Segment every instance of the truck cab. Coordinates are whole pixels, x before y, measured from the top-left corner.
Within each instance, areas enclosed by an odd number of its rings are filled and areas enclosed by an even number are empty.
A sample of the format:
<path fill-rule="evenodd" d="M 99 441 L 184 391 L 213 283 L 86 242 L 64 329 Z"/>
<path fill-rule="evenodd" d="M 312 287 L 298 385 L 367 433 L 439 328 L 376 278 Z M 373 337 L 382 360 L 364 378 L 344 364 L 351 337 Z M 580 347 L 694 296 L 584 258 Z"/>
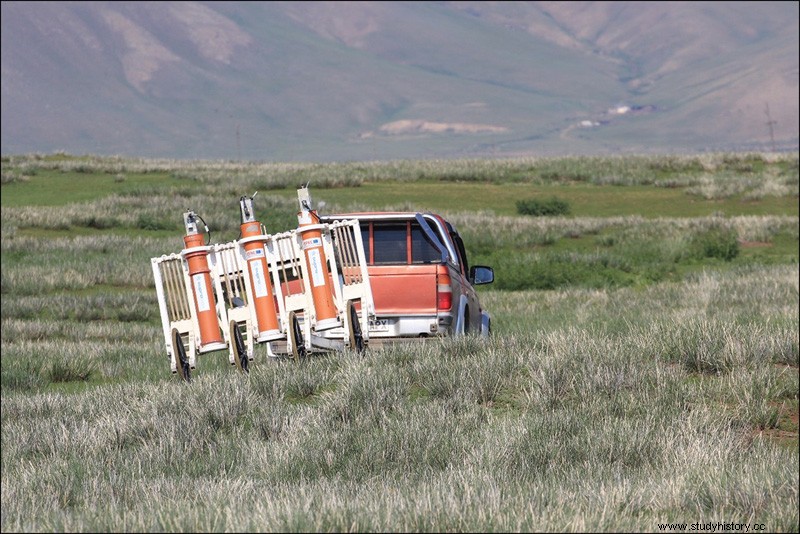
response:
<path fill-rule="evenodd" d="M 491 319 L 489 313 L 483 309 L 474 286 L 494 282 L 494 273 L 489 266 L 469 266 L 463 242 L 455 228 L 441 216 L 431 213 L 397 212 L 374 212 L 370 213 L 351 213 L 321 216 L 321 223 L 347 219 L 358 219 L 368 267 L 376 318 L 370 322 L 369 338 L 376 341 L 383 340 L 478 333 L 487 336 L 491 330 Z"/>

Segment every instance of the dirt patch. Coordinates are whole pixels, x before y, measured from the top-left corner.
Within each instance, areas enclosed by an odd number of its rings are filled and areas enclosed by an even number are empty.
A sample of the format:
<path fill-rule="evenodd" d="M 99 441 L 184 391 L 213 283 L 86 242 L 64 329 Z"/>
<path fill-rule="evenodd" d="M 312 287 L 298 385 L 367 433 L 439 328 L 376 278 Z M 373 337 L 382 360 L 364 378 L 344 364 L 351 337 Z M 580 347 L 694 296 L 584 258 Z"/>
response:
<path fill-rule="evenodd" d="M 796 446 L 800 440 L 800 436 L 798 430 L 800 423 L 800 411 L 798 402 L 796 400 L 782 402 L 776 401 L 769 403 L 778 410 L 778 420 L 775 428 L 764 429 L 759 432 L 759 436 L 769 439 L 782 446 Z"/>

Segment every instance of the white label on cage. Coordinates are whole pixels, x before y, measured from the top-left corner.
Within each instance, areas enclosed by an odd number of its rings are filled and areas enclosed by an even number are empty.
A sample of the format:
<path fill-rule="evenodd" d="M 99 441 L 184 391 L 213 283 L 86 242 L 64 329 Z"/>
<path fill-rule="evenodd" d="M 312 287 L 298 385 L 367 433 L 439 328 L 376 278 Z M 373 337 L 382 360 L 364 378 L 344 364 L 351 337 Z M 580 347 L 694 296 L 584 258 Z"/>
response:
<path fill-rule="evenodd" d="M 195 295 L 198 312 L 202 312 L 210 310 L 209 296 L 207 294 L 205 281 L 203 273 L 199 273 L 192 276 L 195 290 Z"/>
<path fill-rule="evenodd" d="M 253 283 L 254 287 L 254 291 L 256 298 L 264 297 L 268 296 L 268 293 L 263 265 L 262 261 L 255 261 L 250 263 Z"/>
<path fill-rule="evenodd" d="M 313 287 L 323 286 L 325 283 L 319 249 L 313 249 L 308 251 L 308 256 L 312 278 Z"/>
<path fill-rule="evenodd" d="M 319 247 L 323 245 L 322 244 L 321 238 L 316 237 L 312 238 L 303 240 L 302 245 L 303 249 L 307 249 L 315 247 Z"/>
<path fill-rule="evenodd" d="M 259 258 L 264 256 L 264 249 L 260 247 L 258 249 L 250 250 L 245 252 L 246 259 L 249 260 L 256 258 Z"/>

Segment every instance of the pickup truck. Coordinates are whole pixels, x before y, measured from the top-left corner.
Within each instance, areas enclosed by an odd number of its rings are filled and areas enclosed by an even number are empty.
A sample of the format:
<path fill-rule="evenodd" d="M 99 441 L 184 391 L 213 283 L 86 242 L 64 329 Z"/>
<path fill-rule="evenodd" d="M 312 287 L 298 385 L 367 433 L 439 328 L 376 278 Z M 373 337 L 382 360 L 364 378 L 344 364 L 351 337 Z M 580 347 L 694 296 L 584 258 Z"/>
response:
<path fill-rule="evenodd" d="M 320 216 L 321 222 L 330 223 L 337 220 L 357 219 L 360 225 L 375 309 L 375 319 L 370 321 L 369 342 L 473 333 L 488 335 L 491 330 L 491 317 L 481 305 L 474 286 L 493 282 L 494 274 L 491 266 L 469 265 L 463 242 L 455 228 L 441 216 L 431 213 L 397 212 L 372 212 L 368 213 L 351 213 Z"/>

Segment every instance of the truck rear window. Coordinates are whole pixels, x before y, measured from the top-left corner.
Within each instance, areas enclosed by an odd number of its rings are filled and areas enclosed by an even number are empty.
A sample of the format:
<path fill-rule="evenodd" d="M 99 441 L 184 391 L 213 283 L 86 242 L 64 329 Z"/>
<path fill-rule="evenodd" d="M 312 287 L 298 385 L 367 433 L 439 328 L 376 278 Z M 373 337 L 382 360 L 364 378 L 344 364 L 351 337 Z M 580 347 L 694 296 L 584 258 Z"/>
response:
<path fill-rule="evenodd" d="M 377 264 L 407 263 L 407 224 L 397 225 L 373 225 L 373 262 Z"/>
<path fill-rule="evenodd" d="M 434 263 L 441 261 L 441 254 L 430 241 L 417 223 L 411 221 L 400 223 L 395 222 L 387 223 L 361 223 L 363 241 L 366 255 L 370 264 L 410 264 Z"/>
<path fill-rule="evenodd" d="M 434 246 L 425 234 L 420 226 L 415 223 L 411 223 L 411 241 L 412 263 L 429 263 L 441 261 L 441 254 Z"/>

